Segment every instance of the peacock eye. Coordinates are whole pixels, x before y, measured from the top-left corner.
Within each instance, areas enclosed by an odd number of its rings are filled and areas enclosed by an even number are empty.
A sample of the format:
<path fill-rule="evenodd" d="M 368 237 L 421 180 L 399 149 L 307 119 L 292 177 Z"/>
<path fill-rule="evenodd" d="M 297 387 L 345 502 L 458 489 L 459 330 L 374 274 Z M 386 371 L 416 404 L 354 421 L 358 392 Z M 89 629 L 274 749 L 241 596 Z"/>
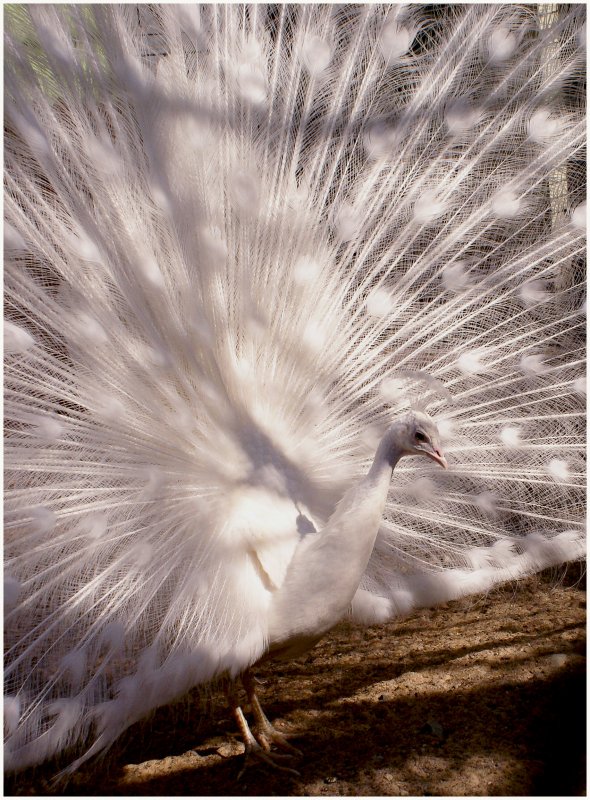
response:
<path fill-rule="evenodd" d="M 415 436 L 416 440 L 423 442 L 427 442 L 427 437 L 425 434 L 420 431 L 416 431 Z"/>

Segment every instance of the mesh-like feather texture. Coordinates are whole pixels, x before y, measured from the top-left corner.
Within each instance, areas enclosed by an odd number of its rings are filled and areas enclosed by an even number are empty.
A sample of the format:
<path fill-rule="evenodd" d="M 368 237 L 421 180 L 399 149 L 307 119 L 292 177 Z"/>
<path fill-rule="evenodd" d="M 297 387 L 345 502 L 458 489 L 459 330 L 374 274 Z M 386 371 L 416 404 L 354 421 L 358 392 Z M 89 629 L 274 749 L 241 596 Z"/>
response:
<path fill-rule="evenodd" d="M 353 610 L 367 622 L 471 592 L 583 554 L 584 422 L 584 313 L 583 302 L 585 121 L 583 116 L 584 6 L 538 16 L 539 6 L 311 6 L 15 6 L 5 9 L 5 343 L 6 764 L 19 769 L 75 747 L 97 751 L 152 708 L 227 670 L 234 675 L 260 657 L 268 644 L 268 606 L 300 538 L 325 524 L 345 490 L 366 473 L 383 430 L 426 391 L 428 408 L 438 423 L 450 468 L 446 473 L 423 459 L 404 459 L 395 471 L 384 519 Z"/>

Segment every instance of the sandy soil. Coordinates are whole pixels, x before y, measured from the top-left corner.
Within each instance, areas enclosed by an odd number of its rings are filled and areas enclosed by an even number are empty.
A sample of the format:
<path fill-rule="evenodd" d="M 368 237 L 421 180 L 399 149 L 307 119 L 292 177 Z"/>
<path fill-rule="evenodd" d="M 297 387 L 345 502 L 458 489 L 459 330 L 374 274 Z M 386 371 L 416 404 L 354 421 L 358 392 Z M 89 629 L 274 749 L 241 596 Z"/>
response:
<path fill-rule="evenodd" d="M 539 576 L 478 599 L 457 602 L 379 627 L 364 630 L 343 624 L 306 656 L 290 663 L 269 665 L 258 673 L 264 683 L 259 694 L 267 714 L 279 729 L 298 732 L 291 741 L 306 754 L 289 762 L 299 776 L 253 765 L 238 778 L 242 765 L 241 746 L 222 695 L 213 695 L 207 700 L 208 714 L 194 699 L 157 711 L 150 723 L 132 727 L 109 755 L 108 761 L 80 771 L 67 786 L 55 787 L 48 782 L 46 769 L 6 782 L 5 794 L 132 795 L 461 795 L 584 795 L 586 742 L 585 595 L 577 565 L 557 587 L 554 576 Z"/>

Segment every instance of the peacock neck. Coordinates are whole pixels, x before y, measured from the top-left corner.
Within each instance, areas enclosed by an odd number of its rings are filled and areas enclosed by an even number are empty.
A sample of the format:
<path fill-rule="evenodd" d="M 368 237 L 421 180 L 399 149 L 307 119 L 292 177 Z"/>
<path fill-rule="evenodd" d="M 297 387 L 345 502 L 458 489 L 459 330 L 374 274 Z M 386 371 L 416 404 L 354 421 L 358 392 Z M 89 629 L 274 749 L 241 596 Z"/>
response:
<path fill-rule="evenodd" d="M 391 481 L 392 471 L 404 453 L 398 442 L 399 438 L 399 427 L 396 425 L 392 425 L 382 438 L 378 447 L 371 467 L 365 479 L 371 483 L 380 482 L 386 478 Z"/>
<path fill-rule="evenodd" d="M 393 468 L 404 452 L 397 444 L 400 432 L 396 425 L 391 427 L 382 439 L 369 472 L 358 484 L 347 491 L 325 526 L 317 535 L 306 537 L 297 549 L 289 566 L 285 581 L 273 598 L 269 629 L 270 649 L 295 647 L 313 637 L 317 638 L 342 619 L 358 587 L 372 552 L 384 510 Z"/>

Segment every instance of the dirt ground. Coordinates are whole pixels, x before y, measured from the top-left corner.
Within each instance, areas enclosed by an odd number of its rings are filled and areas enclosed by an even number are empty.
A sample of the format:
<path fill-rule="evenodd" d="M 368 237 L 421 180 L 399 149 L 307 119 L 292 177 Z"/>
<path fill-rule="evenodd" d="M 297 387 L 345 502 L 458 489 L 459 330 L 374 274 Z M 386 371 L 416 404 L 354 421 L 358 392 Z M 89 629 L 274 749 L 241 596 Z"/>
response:
<path fill-rule="evenodd" d="M 291 742 L 305 753 L 289 762 L 299 776 L 253 765 L 238 778 L 242 765 L 241 746 L 222 694 L 207 699 L 207 713 L 193 699 L 158 711 L 149 723 L 132 727 L 103 763 L 79 771 L 65 788 L 49 784 L 45 769 L 6 782 L 4 794 L 129 795 L 278 795 L 497 796 L 532 795 L 583 796 L 586 792 L 585 592 L 580 579 L 581 568 L 575 565 L 557 586 L 555 574 L 538 576 L 480 598 L 457 602 L 379 627 L 361 630 L 344 623 L 314 649 L 297 661 L 266 666 L 257 673 L 264 683 L 259 694 L 266 712 L 278 729 L 297 732 Z"/>

